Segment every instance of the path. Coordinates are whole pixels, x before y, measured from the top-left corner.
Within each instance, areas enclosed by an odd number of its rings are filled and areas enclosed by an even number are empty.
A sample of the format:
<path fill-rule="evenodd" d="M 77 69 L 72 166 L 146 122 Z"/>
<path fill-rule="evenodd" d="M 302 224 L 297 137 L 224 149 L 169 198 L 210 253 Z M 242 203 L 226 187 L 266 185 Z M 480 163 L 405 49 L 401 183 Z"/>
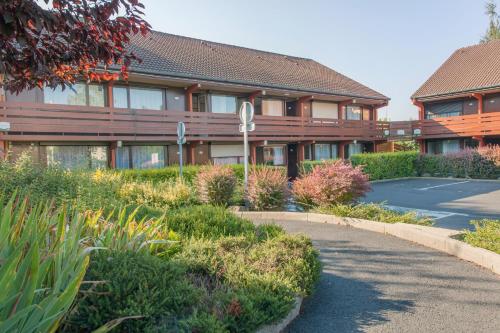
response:
<path fill-rule="evenodd" d="M 315 332 L 414 332 L 418 333 L 437 332 L 464 332 L 487 333 L 500 331 L 500 278 L 491 272 L 456 258 L 394 237 L 343 226 L 297 221 L 278 222 L 293 234 L 298 232 L 308 234 L 320 250 L 323 266 L 323 272 L 316 293 L 304 301 L 302 313 L 290 326 L 288 332 L 300 333 Z"/>

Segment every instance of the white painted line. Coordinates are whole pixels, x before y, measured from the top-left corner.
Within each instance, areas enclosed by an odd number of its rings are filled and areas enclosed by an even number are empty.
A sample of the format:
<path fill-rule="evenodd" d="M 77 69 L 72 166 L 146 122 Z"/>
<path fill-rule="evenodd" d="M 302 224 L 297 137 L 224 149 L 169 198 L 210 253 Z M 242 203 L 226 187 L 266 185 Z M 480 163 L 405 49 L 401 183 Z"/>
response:
<path fill-rule="evenodd" d="M 464 181 L 460 182 L 457 182 L 445 184 L 428 187 L 422 188 L 417 188 L 417 190 L 419 190 L 423 191 L 435 188 L 450 186 L 459 184 L 468 183 L 471 181 Z"/>
<path fill-rule="evenodd" d="M 384 205 L 387 209 L 396 211 L 401 212 L 414 212 L 419 216 L 423 217 L 424 216 L 430 217 L 436 220 L 456 215 L 463 216 L 469 216 L 468 214 L 462 213 L 453 212 L 445 211 L 436 211 L 421 209 L 397 206 L 388 205 Z"/>

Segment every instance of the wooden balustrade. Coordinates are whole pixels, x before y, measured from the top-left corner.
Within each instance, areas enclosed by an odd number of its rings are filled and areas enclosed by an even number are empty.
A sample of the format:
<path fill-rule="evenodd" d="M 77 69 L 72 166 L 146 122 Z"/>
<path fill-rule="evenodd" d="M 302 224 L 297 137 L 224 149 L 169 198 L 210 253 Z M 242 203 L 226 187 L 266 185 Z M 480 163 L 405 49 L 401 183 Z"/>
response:
<path fill-rule="evenodd" d="M 188 141 L 202 140 L 207 141 L 236 141 L 241 140 L 238 115 L 232 114 L 204 113 L 195 112 L 122 109 L 116 108 L 27 103 L 18 103 L 0 102 L 0 121 L 11 122 L 11 131 L 3 135 L 3 139 L 13 141 L 170 141 L 176 140 L 176 130 L 177 122 L 182 121 L 186 124 L 186 137 Z M 250 134 L 250 141 L 293 141 L 316 140 L 322 141 L 347 140 L 359 140 L 374 141 L 383 139 L 383 130 L 389 127 L 386 122 L 306 118 L 295 117 L 255 116 L 256 130 Z"/>

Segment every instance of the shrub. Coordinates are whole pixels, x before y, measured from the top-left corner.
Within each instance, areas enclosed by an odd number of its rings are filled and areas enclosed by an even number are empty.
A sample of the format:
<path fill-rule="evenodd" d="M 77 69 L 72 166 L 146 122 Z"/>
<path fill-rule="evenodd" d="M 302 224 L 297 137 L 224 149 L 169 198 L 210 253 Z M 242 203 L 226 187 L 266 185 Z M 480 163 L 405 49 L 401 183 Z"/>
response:
<path fill-rule="evenodd" d="M 326 207 L 320 207 L 317 212 L 338 216 L 363 219 L 389 223 L 404 223 L 431 226 L 433 224 L 433 220 L 429 217 L 420 217 L 414 212 L 408 212 L 404 213 L 388 209 L 378 204 L 371 203 L 369 204 L 343 205 L 339 204 Z"/>
<path fill-rule="evenodd" d="M 363 172 L 369 175 L 370 180 L 374 180 L 416 176 L 417 172 L 416 167 L 416 160 L 419 154 L 418 152 L 408 151 L 410 152 L 378 153 L 355 154 L 349 158 L 354 166 L 362 166 Z"/>
<path fill-rule="evenodd" d="M 486 158 L 473 149 L 465 149 L 456 153 L 440 155 L 431 155 L 427 154 L 419 156 L 417 160 L 417 170 L 419 175 L 424 175 L 448 177 L 448 176 L 462 178 L 496 178 L 496 167 L 493 161 Z"/>
<path fill-rule="evenodd" d="M 122 185 L 118 193 L 121 199 L 128 204 L 143 205 L 156 208 L 167 209 L 190 205 L 196 203 L 196 196 L 193 188 L 180 178 L 173 181 L 168 181 L 156 183 L 149 182 L 129 182 Z"/>
<path fill-rule="evenodd" d="M 300 172 L 301 174 L 305 174 L 310 173 L 313 169 L 315 167 L 324 164 L 325 162 L 328 163 L 334 162 L 336 159 L 331 159 L 329 160 L 305 160 L 301 162 L 300 167 Z"/>
<path fill-rule="evenodd" d="M 288 179 L 285 173 L 279 169 L 266 168 L 264 169 L 255 169 L 250 173 L 248 181 L 248 192 L 247 197 L 251 207 L 257 210 L 274 210 L 283 208 L 287 200 L 288 188 Z"/>
<path fill-rule="evenodd" d="M 306 207 L 325 206 L 340 203 L 349 203 L 364 195 L 370 188 L 368 181 L 368 176 L 363 173 L 360 167 L 352 167 L 348 162 L 340 161 L 326 162 L 315 167 L 310 174 L 303 175 L 294 182 L 292 192 L 297 203 Z"/>
<path fill-rule="evenodd" d="M 120 331 L 127 332 L 158 332 L 175 330 L 178 319 L 189 317 L 193 305 L 197 303 L 201 296 L 200 292 L 186 278 L 185 268 L 180 264 L 164 260 L 148 254 L 132 252 L 121 252 L 99 251 L 91 257 L 91 263 L 85 276 L 85 281 L 98 281 L 87 285 L 81 290 L 75 307 L 67 318 L 64 332 L 89 332 L 109 321 L 118 318 L 132 316 L 137 316 L 141 318 L 131 319 L 120 324 Z"/>
<path fill-rule="evenodd" d="M 18 332 L 23 333 L 55 331 L 63 317 L 69 309 L 75 298 L 89 262 L 88 253 L 81 242 L 83 217 L 72 210 L 62 209 L 54 212 L 52 207 L 46 204 L 28 208 L 27 201 L 13 197 L 10 201 L 0 207 L 0 282 L 1 286 L 0 307 L 0 332 Z"/>
<path fill-rule="evenodd" d="M 480 155 L 493 162 L 497 168 L 500 168 L 500 145 L 489 145 L 485 147 L 480 147 L 478 148 L 478 152 Z"/>
<path fill-rule="evenodd" d="M 237 180 L 232 169 L 228 167 L 224 166 L 212 165 L 214 166 L 206 166 L 197 174 L 197 188 L 200 201 L 204 203 L 220 205 L 228 205 L 233 195 L 237 184 Z"/>
<path fill-rule="evenodd" d="M 474 220 L 470 222 L 475 226 L 475 231 L 466 231 L 463 236 L 463 240 L 473 246 L 484 248 L 494 252 L 500 254 L 500 220 L 482 219 L 484 220 Z"/>
<path fill-rule="evenodd" d="M 216 239 L 222 236 L 237 235 L 247 235 L 254 234 L 255 228 L 251 222 L 238 217 L 232 213 L 221 207 L 208 206 L 202 205 L 183 208 L 167 212 L 166 218 L 166 222 L 169 229 L 185 237 L 206 238 Z"/>

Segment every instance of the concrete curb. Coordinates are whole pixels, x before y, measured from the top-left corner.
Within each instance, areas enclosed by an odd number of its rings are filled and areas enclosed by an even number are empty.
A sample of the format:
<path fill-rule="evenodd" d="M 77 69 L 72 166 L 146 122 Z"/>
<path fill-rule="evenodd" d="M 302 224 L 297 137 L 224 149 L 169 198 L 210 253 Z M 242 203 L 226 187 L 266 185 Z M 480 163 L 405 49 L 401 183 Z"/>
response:
<path fill-rule="evenodd" d="M 440 228 L 400 223 L 393 224 L 353 218 L 347 218 L 324 214 L 312 213 L 288 212 L 254 212 L 236 211 L 235 214 L 244 218 L 250 219 L 271 220 L 269 221 L 282 220 L 305 221 L 315 223 L 328 223 L 349 226 L 356 228 L 390 235 L 416 243 L 457 257 L 464 260 L 471 262 L 488 269 L 496 274 L 500 275 L 500 255 L 488 250 L 475 247 L 451 237 L 460 233 L 459 231 Z"/>
<path fill-rule="evenodd" d="M 485 182 L 500 182 L 500 179 L 481 179 L 467 178 L 445 177 L 436 177 L 420 176 L 422 177 L 417 176 L 413 176 L 411 177 L 403 177 L 387 179 L 375 180 L 371 180 L 370 183 L 383 183 L 387 182 L 404 180 L 419 179 L 423 179 L 436 180 L 434 179 L 443 180 L 447 180 L 462 181 L 467 180 Z"/>
<path fill-rule="evenodd" d="M 303 299 L 302 297 L 297 297 L 293 309 L 288 313 L 287 317 L 278 323 L 264 326 L 258 330 L 257 329 L 257 333 L 278 333 L 283 332 L 286 328 L 299 314 Z"/>

